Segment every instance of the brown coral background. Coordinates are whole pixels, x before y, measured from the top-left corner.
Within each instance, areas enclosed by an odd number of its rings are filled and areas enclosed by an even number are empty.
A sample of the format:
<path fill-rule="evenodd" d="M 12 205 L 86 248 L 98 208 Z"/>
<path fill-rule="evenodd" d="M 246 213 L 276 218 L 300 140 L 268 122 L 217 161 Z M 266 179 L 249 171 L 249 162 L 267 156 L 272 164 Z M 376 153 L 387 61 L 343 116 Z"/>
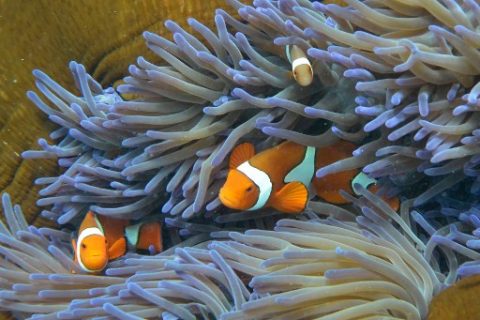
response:
<path fill-rule="evenodd" d="M 39 210 L 36 206 L 38 187 L 33 185 L 34 178 L 54 175 L 57 169 L 56 161 L 34 160 L 23 160 L 20 156 L 21 152 L 30 149 L 37 149 L 36 142 L 40 137 L 47 137 L 53 126 L 44 115 L 25 96 L 26 91 L 34 88 L 34 79 L 31 73 L 33 69 L 40 69 L 52 76 L 69 90 L 74 87 L 68 68 L 68 62 L 74 60 L 84 65 L 87 69 L 102 85 L 107 86 L 124 75 L 128 66 L 140 54 L 152 59 L 144 44 L 142 32 L 146 30 L 152 31 L 163 36 L 167 34 L 162 23 L 167 19 L 175 20 L 189 31 L 186 19 L 191 16 L 211 27 L 215 9 L 221 7 L 233 13 L 222 0 L 199 1 L 193 0 L 112 0 L 56 1 L 0 0 L 0 41 L 2 48 L 0 55 L 0 185 L 1 193 L 6 192 L 10 193 L 13 202 L 21 205 L 30 224 L 43 225 L 47 223 L 38 216 Z M 0 314 L 0 319 L 8 319 L 8 315 Z"/>

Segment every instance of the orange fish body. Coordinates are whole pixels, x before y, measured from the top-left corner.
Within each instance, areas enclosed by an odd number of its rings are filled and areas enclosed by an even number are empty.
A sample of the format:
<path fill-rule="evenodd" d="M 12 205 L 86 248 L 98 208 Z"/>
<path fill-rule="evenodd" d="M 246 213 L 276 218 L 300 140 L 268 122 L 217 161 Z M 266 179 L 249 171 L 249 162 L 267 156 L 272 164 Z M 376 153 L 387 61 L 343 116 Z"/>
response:
<path fill-rule="evenodd" d="M 74 252 L 74 260 L 84 272 L 93 273 L 99 273 L 104 269 L 109 261 L 124 255 L 127 251 L 129 245 L 140 250 L 148 250 L 152 244 L 156 252 L 162 252 L 161 224 L 158 222 L 142 223 L 131 225 L 129 220 L 112 218 L 95 214 L 89 210 L 79 228 L 77 239 L 72 239 L 72 245 Z"/>
<path fill-rule="evenodd" d="M 355 148 L 354 144 L 344 141 L 340 141 L 334 145 L 321 148 L 308 147 L 289 141 L 287 141 L 255 155 L 253 144 L 245 143 L 238 146 L 233 150 L 230 160 L 230 169 L 226 181 L 219 194 L 220 201 L 229 208 L 243 210 L 254 210 L 266 207 L 271 207 L 286 213 L 298 213 L 303 211 L 308 201 L 308 187 L 312 182 L 318 196 L 329 203 L 342 204 L 349 202 L 340 195 L 339 191 L 344 190 L 352 194 L 352 181 L 359 171 L 355 169 L 336 173 L 320 178 L 313 177 L 317 169 L 339 160 L 350 156 Z"/>

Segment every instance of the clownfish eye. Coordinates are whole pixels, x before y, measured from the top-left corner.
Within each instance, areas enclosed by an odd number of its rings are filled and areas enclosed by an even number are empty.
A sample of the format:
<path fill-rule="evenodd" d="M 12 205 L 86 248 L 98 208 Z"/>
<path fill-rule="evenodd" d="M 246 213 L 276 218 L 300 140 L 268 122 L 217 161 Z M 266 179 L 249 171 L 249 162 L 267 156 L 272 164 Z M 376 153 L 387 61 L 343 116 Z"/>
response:
<path fill-rule="evenodd" d="M 84 250 L 87 246 L 85 244 L 82 244 L 81 246 Z"/>
<path fill-rule="evenodd" d="M 253 189 L 252 185 L 251 187 L 250 185 L 246 190 L 247 192 L 251 192 Z"/>

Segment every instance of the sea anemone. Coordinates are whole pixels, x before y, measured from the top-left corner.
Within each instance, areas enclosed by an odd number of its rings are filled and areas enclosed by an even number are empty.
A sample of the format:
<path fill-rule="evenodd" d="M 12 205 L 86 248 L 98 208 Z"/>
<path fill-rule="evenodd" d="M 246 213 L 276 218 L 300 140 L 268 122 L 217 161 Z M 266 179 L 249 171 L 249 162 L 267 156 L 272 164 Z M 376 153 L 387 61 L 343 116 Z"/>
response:
<path fill-rule="evenodd" d="M 185 220 L 215 209 L 220 205 L 217 195 L 226 173 L 224 160 L 233 147 L 243 138 L 253 142 L 260 151 L 284 139 L 318 147 L 330 145 L 340 138 L 359 143 L 365 136 L 361 130 L 359 117 L 354 114 L 353 82 L 340 76 L 344 69 L 335 65 L 328 67 L 323 61 L 312 64 L 317 77 L 312 85 L 304 87 L 296 83 L 284 51 L 288 45 L 295 45 L 306 51 L 315 44 L 302 40 L 295 22 L 299 22 L 291 12 L 291 3 L 284 8 L 262 0 L 256 8 L 230 1 L 247 23 L 239 20 L 219 8 L 215 17 L 216 34 L 194 19 L 188 19 L 189 24 L 200 36 L 201 41 L 170 20 L 164 24 L 172 32 L 174 42 L 150 32 L 143 33 L 148 47 L 166 62 L 157 65 L 141 57 L 129 69 L 130 73 L 116 89 L 104 89 L 88 74 L 83 66 L 74 62 L 69 65 L 81 96 L 73 95 L 41 71 L 34 71 L 37 87 L 50 102 L 46 103 L 34 92 L 28 92 L 29 98 L 61 128 L 50 134 L 55 144 L 39 139 L 43 151 L 29 151 L 22 154 L 26 158 L 54 157 L 65 170 L 59 177 L 41 178 L 36 182 L 47 186 L 40 191 L 39 206 L 52 206 L 42 214 L 62 224 L 67 223 L 88 208 L 100 214 L 137 219 L 157 209 L 163 203 L 162 212 Z M 134 94 L 134 99 L 124 100 L 117 92 L 125 96 Z M 363 165 L 355 161 L 354 168 Z M 310 8 L 311 3 L 301 2 Z"/>
<path fill-rule="evenodd" d="M 467 46 L 476 38 L 468 26 L 474 27 L 478 21 L 468 16 L 479 8 L 472 0 L 460 6 L 449 0 L 447 7 L 456 9 L 453 15 L 437 2 L 427 5 L 410 3 L 398 5 L 348 1 L 349 7 L 303 1 L 255 1 L 251 7 L 232 0 L 230 4 L 235 7 L 243 20 L 239 20 L 219 8 L 215 17 L 216 33 L 192 18 L 187 21 L 199 36 L 199 40 L 171 20 L 164 24 L 172 33 L 174 42 L 150 32 L 143 33 L 148 47 L 165 62 L 157 65 L 141 57 L 129 68 L 130 74 L 116 90 L 122 94 L 134 94 L 134 100 L 124 100 L 112 89 L 103 90 L 86 72 L 84 67 L 73 62 L 69 65 L 81 93 L 80 97 L 72 95 L 40 71 L 34 71 L 38 88 L 53 106 L 46 104 L 32 91 L 28 96 L 62 128 L 52 133 L 52 138 L 59 141 L 55 146 L 39 140 L 44 152 L 24 152 L 24 157 L 55 157 L 67 169 L 60 178 L 40 179 L 37 183 L 49 185 L 41 191 L 40 206 L 56 204 L 42 214 L 64 224 L 88 207 L 101 214 L 139 218 L 153 211 L 163 201 L 162 212 L 188 219 L 217 208 L 220 204 L 216 196 L 225 174 L 225 159 L 235 144 L 244 138 L 254 142 L 260 151 L 284 139 L 316 147 L 329 145 L 340 139 L 362 144 L 350 157 L 321 168 L 316 175 L 320 177 L 347 169 L 361 168 L 372 177 L 388 177 L 381 183 L 391 186 L 390 193 L 396 193 L 425 176 L 446 176 L 424 182 L 431 187 L 415 199 L 415 205 L 420 205 L 461 180 L 455 174 L 463 169 L 467 175 L 476 176 L 475 107 L 477 86 L 473 87 L 477 73 L 469 61 L 478 53 Z M 306 87 L 299 86 L 292 76 L 285 49 L 294 44 L 310 55 L 313 63 L 314 83 Z M 371 131 L 379 134 L 366 137 Z"/>
<path fill-rule="evenodd" d="M 222 231 L 213 232 L 214 241 L 190 243 L 188 247 L 179 247 L 155 256 L 144 256 L 129 254 L 110 264 L 104 276 L 70 274 L 70 269 L 75 268 L 68 245 L 69 233 L 48 228 L 38 228 L 26 225 L 20 207 L 12 207 L 8 195 L 3 195 L 3 210 L 9 226 L 2 225 L 0 239 L 2 245 L 0 306 L 22 317 L 83 319 L 91 317 L 113 316 L 123 319 L 151 318 L 160 314 L 165 318 L 174 317 L 185 319 L 207 318 L 226 319 L 284 319 L 294 317 L 314 317 L 339 318 L 389 316 L 406 319 L 422 319 L 426 317 L 430 300 L 442 287 L 446 278 L 434 268 L 441 261 L 428 261 L 422 253 L 426 246 L 410 229 L 407 222 L 379 198 L 367 190 L 356 186 L 364 197 L 352 200 L 361 212 L 354 223 L 331 218 L 320 218 L 314 211 L 302 216 L 300 220 L 284 219 L 277 222 L 274 230 Z"/>
<path fill-rule="evenodd" d="M 298 6 L 293 11 L 309 25 L 304 30 L 304 34 L 326 37 L 332 43 L 327 50 L 320 48 L 310 49 L 308 53 L 322 61 L 340 63 L 346 68 L 344 76 L 356 79 L 355 88 L 358 92 L 356 114 L 368 118 L 363 131 L 370 132 L 383 127 L 382 133 L 383 137 L 376 150 L 370 150 L 369 154 L 380 158 L 362 169 L 372 177 L 389 177 L 399 186 L 415 183 L 422 177 L 417 172 L 432 177 L 429 181 L 430 187 L 415 199 L 415 205 L 421 205 L 436 195 L 463 180 L 462 171 L 468 176 L 477 177 L 476 166 L 478 161 L 477 126 L 477 99 L 480 86 L 477 82 L 480 69 L 472 63 L 480 57 L 477 49 L 479 45 L 477 32 L 479 7 L 474 1 L 423 1 L 363 2 L 355 0 L 347 0 L 348 8 L 332 4 L 313 3 L 313 7 L 338 22 L 339 28 L 335 28 L 314 18 L 310 12 Z M 325 168 L 316 174 L 321 175 L 336 171 Z M 473 192 L 479 190 L 476 183 L 473 187 Z"/>
<path fill-rule="evenodd" d="M 227 1 L 238 12 L 237 16 L 218 8 L 213 31 L 193 18 L 188 19 L 192 34 L 171 20 L 164 22 L 173 40 L 151 32 L 142 33 L 148 47 L 155 55 L 154 59 L 139 57 L 120 84 L 104 87 L 78 62 L 68 64 L 79 93 L 72 93 L 40 70 L 33 71 L 39 93 L 29 91 L 27 97 L 59 127 L 50 134 L 50 141 L 39 139 L 41 150 L 23 152 L 24 159 L 54 158 L 63 169 L 59 176 L 37 178 L 36 184 L 43 186 L 37 204 L 46 208 L 41 215 L 62 225 L 77 222 L 87 210 L 116 218 L 141 219 L 149 215 L 165 221 L 166 252 L 153 256 L 130 254 L 110 263 L 103 277 L 69 273 L 76 270 L 70 249 L 70 231 L 28 226 L 18 205 L 13 208 L 7 195 L 2 198 L 8 227 L 0 223 L 0 306 L 20 317 L 61 318 L 115 317 L 133 319 L 161 316 L 165 318 L 282 319 L 299 317 L 350 318 L 358 316 L 425 319 L 431 298 L 460 277 L 478 273 L 480 222 L 476 197 L 480 184 L 478 172 L 480 132 L 477 128 L 480 85 L 478 75 L 480 6 L 471 0 L 458 3 L 452 0 L 366 1 L 346 0 L 347 6 L 302 0 L 255 0 L 251 6 L 235 0 Z M 380 195 L 399 196 L 403 200 L 399 214 L 362 186 L 353 186 L 359 199 L 345 192 L 341 193 L 352 204 L 342 207 L 319 201 L 310 201 L 304 213 L 287 220 L 274 210 L 228 213 L 216 197 L 227 173 L 227 157 L 236 144 L 249 140 L 259 152 L 285 140 L 320 148 L 344 139 L 359 146 L 350 157 L 325 165 L 316 172 L 317 178 L 355 168 L 380 181 Z M 291 72 L 290 48 L 298 50 L 312 65 L 313 81 L 307 86 Z"/>

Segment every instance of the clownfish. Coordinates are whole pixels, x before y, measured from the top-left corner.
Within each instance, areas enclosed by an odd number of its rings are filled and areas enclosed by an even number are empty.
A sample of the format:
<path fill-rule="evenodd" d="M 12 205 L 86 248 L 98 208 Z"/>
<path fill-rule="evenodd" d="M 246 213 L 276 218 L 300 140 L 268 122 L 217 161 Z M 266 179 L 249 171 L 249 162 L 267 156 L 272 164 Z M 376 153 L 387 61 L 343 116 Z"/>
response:
<path fill-rule="evenodd" d="M 291 64 L 292 72 L 293 76 L 297 83 L 301 86 L 307 86 L 311 84 L 313 80 L 313 71 L 312 66 L 304 51 L 296 45 L 287 45 L 286 48 L 286 54 L 287 58 Z"/>
<path fill-rule="evenodd" d="M 290 141 L 286 141 L 274 147 L 255 154 L 254 146 L 250 143 L 244 143 L 237 146 L 232 152 L 229 163 L 229 170 L 225 183 L 219 193 L 219 200 L 226 206 L 232 209 L 245 210 L 255 210 L 266 207 L 272 207 L 279 211 L 287 213 L 301 213 L 305 208 L 309 199 L 308 188 L 312 182 L 317 195 L 325 201 L 336 204 L 344 204 L 349 202 L 340 195 L 340 189 L 353 194 L 353 183 L 361 183 L 372 192 L 377 190 L 375 180 L 357 179 L 358 169 L 347 170 L 325 176 L 321 178 L 314 177 L 315 171 L 319 168 L 351 155 L 356 146 L 351 143 L 342 140 L 334 145 L 321 148 L 307 147 Z M 392 208 L 397 211 L 393 202 Z"/>
<path fill-rule="evenodd" d="M 127 252 L 129 246 L 136 248 L 138 250 L 149 250 L 152 246 L 157 253 L 162 251 L 163 247 L 162 242 L 162 232 L 160 222 L 149 222 L 130 225 L 129 220 L 112 218 L 95 214 L 90 210 L 86 215 L 79 228 L 78 233 L 78 238 L 71 241 L 74 253 L 74 261 L 84 272 L 91 273 L 98 273 L 103 271 L 109 261 L 122 256 Z"/>

